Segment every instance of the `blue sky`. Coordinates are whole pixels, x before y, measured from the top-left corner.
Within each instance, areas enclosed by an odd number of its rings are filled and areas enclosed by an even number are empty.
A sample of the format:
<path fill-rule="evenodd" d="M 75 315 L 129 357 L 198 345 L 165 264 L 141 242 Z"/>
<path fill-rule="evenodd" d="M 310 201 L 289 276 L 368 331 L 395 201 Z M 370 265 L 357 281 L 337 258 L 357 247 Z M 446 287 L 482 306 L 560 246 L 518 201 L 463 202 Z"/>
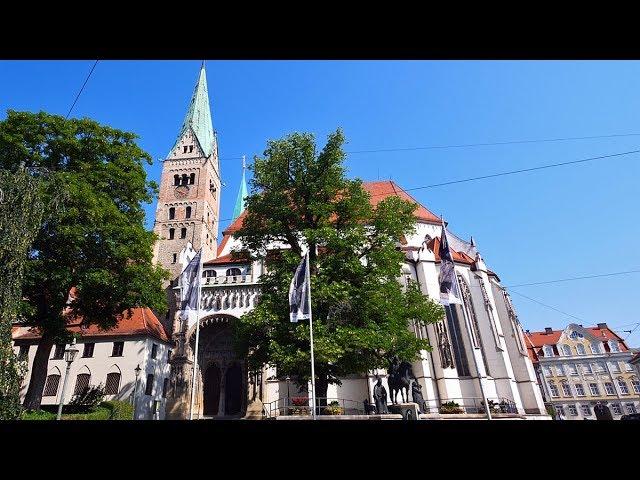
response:
<path fill-rule="evenodd" d="M 348 140 L 346 151 L 371 150 L 636 133 L 640 99 L 637 87 L 640 76 L 640 62 L 580 61 L 206 61 L 214 125 L 218 133 L 223 181 L 221 219 L 231 218 L 241 172 L 241 155 L 262 154 L 268 139 L 276 139 L 294 131 L 314 132 L 322 145 L 328 133 L 342 126 Z M 508 285 L 594 274 L 640 269 L 638 206 L 639 154 L 564 167 L 412 192 L 414 197 L 435 213 L 444 215 L 454 233 L 466 238 L 473 235 L 488 266 Z M 149 178 L 159 181 L 162 162 L 178 134 L 198 73 L 200 61 L 100 61 L 72 113 L 139 134 L 141 145 L 156 161 L 148 170 Z M 639 149 L 640 136 L 573 141 L 355 154 L 347 155 L 348 175 L 368 180 L 392 178 L 404 188 Z M 639 320 L 636 303 L 640 274 L 632 274 L 513 289 L 527 296 L 583 319 L 583 323 L 513 293 L 512 297 L 525 328 L 561 327 L 572 321 L 589 325 L 604 321 L 620 330 L 631 330 Z M 0 61 L 0 119 L 8 108 L 66 114 L 94 61 Z M 640 346 L 640 327 L 629 338 L 631 346 Z M 147 225 L 151 227 L 156 204 L 147 206 Z"/>

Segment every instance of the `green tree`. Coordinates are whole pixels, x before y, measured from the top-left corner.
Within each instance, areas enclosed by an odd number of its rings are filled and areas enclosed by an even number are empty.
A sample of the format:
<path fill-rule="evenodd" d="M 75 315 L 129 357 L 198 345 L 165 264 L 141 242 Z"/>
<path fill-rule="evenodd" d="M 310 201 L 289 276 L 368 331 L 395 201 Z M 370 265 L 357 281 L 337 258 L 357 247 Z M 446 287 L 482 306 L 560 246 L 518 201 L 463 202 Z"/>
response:
<path fill-rule="evenodd" d="M 11 335 L 12 323 L 16 321 L 22 290 L 22 282 L 25 262 L 35 236 L 39 230 L 44 209 L 42 199 L 41 182 L 24 169 L 13 172 L 0 169 L 0 349 L 0 420 L 15 419 L 20 418 L 21 410 L 19 392 L 26 366 L 14 354 Z"/>
<path fill-rule="evenodd" d="M 147 180 L 143 164 L 152 162 L 150 156 L 137 145 L 135 135 L 103 125 L 89 119 L 67 119 L 42 112 L 32 113 L 8 110 L 6 119 L 0 123 L 0 168 L 13 171 L 23 166 L 32 172 L 48 172 L 42 177 L 44 204 L 49 205 L 57 198 L 58 208 L 47 208 L 25 264 L 20 315 L 24 324 L 35 327 L 41 335 L 32 368 L 30 383 L 23 406 L 31 411 L 39 408 L 46 377 L 50 352 L 53 344 L 71 339 L 65 325 L 70 318 L 81 318 L 84 324 L 94 324 L 106 330 L 115 326 L 121 313 L 129 308 L 145 306 L 162 311 L 166 308 L 166 299 L 161 285 L 168 273 L 152 263 L 152 251 L 155 235 L 144 228 L 144 211 L 141 204 L 151 202 L 158 186 Z M 73 298 L 69 295 L 72 288 L 76 290 Z"/>
<path fill-rule="evenodd" d="M 266 259 L 268 270 L 261 278 L 262 286 L 259 304 L 235 324 L 235 343 L 239 352 L 247 356 L 251 368 L 257 369 L 266 364 L 276 367 L 279 376 L 291 376 L 302 386 L 310 379 L 310 347 L 308 322 L 290 323 L 289 318 L 288 291 L 293 273 L 307 244 L 309 244 L 317 397 L 326 397 L 327 387 L 347 374 L 360 374 L 372 369 L 386 367 L 394 354 L 408 361 L 414 360 L 422 349 L 430 349 L 428 342 L 417 338 L 410 329 L 411 321 L 425 324 L 437 321 L 445 314 L 442 307 L 421 294 L 416 284 L 411 282 L 405 288 L 398 280 L 404 254 L 397 249 L 398 239 L 414 230 L 416 205 L 394 197 L 386 198 L 373 208 L 360 180 L 345 179 L 343 133 L 339 130 L 329 136 L 327 144 L 318 155 L 313 135 L 295 133 L 283 139 L 269 142 L 263 158 L 255 158 L 250 196 L 246 200 L 247 214 L 242 227 L 236 234 L 252 257 Z M 286 248 L 269 251 L 274 242 L 282 242 Z"/>

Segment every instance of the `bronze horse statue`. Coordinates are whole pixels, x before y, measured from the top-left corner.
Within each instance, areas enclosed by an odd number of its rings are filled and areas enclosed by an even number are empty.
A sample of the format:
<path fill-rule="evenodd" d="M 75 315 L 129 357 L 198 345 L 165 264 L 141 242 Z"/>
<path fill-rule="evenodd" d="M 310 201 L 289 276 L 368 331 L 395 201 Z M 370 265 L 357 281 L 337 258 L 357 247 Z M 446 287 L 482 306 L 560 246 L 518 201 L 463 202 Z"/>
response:
<path fill-rule="evenodd" d="M 397 404 L 397 395 L 400 391 L 404 403 L 409 401 L 409 392 L 411 384 L 411 380 L 415 378 L 411 364 L 405 361 L 400 362 L 396 356 L 394 358 L 390 365 L 388 372 L 388 383 L 390 391 L 390 396 L 393 404 Z M 406 400 L 405 397 L 405 390 L 406 392 Z"/>

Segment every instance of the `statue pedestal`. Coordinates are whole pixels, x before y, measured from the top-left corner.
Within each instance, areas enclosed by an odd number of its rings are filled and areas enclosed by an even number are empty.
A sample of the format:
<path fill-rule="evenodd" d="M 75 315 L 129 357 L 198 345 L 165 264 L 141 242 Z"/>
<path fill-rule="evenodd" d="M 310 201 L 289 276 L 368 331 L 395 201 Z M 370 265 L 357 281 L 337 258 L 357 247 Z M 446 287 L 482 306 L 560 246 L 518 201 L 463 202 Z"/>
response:
<path fill-rule="evenodd" d="M 395 414 L 401 414 L 404 420 L 419 420 L 420 416 L 419 407 L 417 403 L 402 403 L 398 404 L 392 404 L 388 405 L 388 409 L 390 413 Z"/>

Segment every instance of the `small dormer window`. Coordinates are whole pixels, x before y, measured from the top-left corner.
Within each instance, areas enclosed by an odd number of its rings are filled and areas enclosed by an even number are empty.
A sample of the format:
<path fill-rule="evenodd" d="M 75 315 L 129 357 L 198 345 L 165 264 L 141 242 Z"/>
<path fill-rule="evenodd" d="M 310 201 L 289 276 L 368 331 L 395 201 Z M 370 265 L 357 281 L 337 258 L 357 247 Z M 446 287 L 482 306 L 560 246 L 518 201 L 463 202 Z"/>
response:
<path fill-rule="evenodd" d="M 552 346 L 548 345 L 545 345 L 543 348 L 545 358 L 546 357 L 553 357 L 554 355 L 553 349 Z"/>
<path fill-rule="evenodd" d="M 576 348 L 578 355 L 585 355 L 586 353 L 584 346 L 581 343 L 577 343 L 579 344 L 576 344 Z"/>
<path fill-rule="evenodd" d="M 596 354 L 601 353 L 600 346 L 600 344 L 595 342 L 590 344 L 590 348 L 593 354 Z"/>
<path fill-rule="evenodd" d="M 610 340 L 609 343 L 609 345 L 611 352 L 620 352 L 620 348 L 619 347 L 618 342 L 614 341 L 615 340 Z"/>
<path fill-rule="evenodd" d="M 571 350 L 569 346 L 569 345 L 564 344 L 563 346 L 562 344 L 562 351 L 564 356 L 571 356 Z"/>

